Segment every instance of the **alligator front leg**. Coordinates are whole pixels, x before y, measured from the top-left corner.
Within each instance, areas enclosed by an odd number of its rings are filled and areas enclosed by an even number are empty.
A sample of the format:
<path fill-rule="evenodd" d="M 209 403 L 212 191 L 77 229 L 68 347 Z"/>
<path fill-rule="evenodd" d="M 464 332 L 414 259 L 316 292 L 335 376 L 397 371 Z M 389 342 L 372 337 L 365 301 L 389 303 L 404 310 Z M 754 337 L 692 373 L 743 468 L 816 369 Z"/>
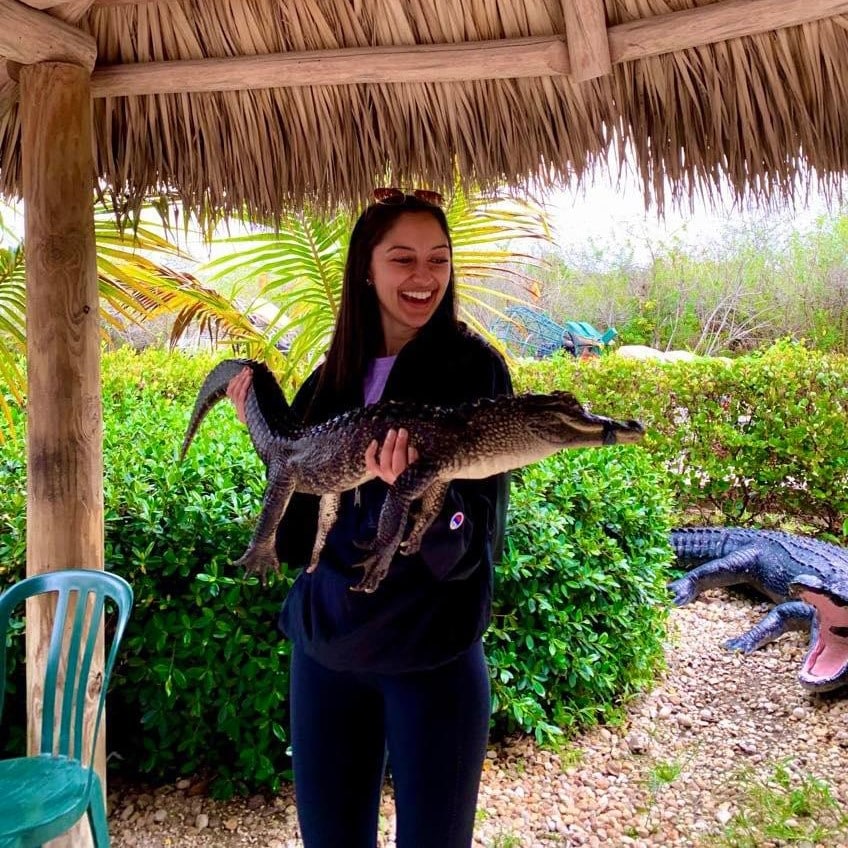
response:
<path fill-rule="evenodd" d="M 400 552 L 404 555 L 411 555 L 419 551 L 423 535 L 440 513 L 445 500 L 449 484 L 448 482 L 436 481 L 422 494 L 420 502 L 420 511 L 408 536 L 400 545 Z"/>
<path fill-rule="evenodd" d="M 331 493 L 322 496 L 319 503 L 317 531 L 309 566 L 306 570 L 310 573 L 317 568 L 321 552 L 324 546 L 328 534 L 336 520 L 338 513 L 340 501 L 340 494 Z"/>
<path fill-rule="evenodd" d="M 372 548 L 374 553 L 359 564 L 365 571 L 363 578 L 353 589 L 370 593 L 374 591 L 385 576 L 401 541 L 407 520 L 410 504 L 421 495 L 432 483 L 436 472 L 432 465 L 419 460 L 406 468 L 398 478 L 388 492 L 381 511 L 376 535 Z"/>
<path fill-rule="evenodd" d="M 277 528 L 296 486 L 296 477 L 292 469 L 287 467 L 285 463 L 273 460 L 269 470 L 262 509 L 255 532 L 245 553 L 234 565 L 243 566 L 248 574 L 257 573 L 265 585 L 268 570 L 279 570 L 279 565 L 275 545 Z"/>
<path fill-rule="evenodd" d="M 752 582 L 751 577 L 761 551 L 755 546 L 741 548 L 725 556 L 700 565 L 684 576 L 671 582 L 668 587 L 672 593 L 674 602 L 677 606 L 682 606 L 693 600 L 704 590 Z"/>
<path fill-rule="evenodd" d="M 800 601 L 790 601 L 778 605 L 769 611 L 767 615 L 755 626 L 743 634 L 725 642 L 724 647 L 733 650 L 738 650 L 748 654 L 777 638 L 784 633 L 793 630 L 807 630 L 811 627 L 815 611 L 813 606 Z"/>

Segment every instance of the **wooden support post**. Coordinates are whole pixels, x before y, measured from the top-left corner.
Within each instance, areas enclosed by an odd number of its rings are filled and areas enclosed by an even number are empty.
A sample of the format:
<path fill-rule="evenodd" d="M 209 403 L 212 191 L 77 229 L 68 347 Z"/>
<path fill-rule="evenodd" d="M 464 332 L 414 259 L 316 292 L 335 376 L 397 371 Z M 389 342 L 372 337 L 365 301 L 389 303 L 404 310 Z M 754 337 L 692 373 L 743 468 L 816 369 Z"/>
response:
<path fill-rule="evenodd" d="M 48 62 L 21 67 L 20 75 L 22 171 L 25 218 L 28 400 L 27 406 L 28 498 L 27 523 L 27 575 L 71 567 L 103 569 L 102 425 L 99 353 L 99 304 L 94 237 L 93 202 L 92 113 L 89 70 L 77 65 Z M 52 615 L 50 605 L 30 601 L 27 612 L 27 668 L 28 746 L 31 753 L 39 749 L 43 681 Z M 86 818 L 67 835 L 50 843 L 55 848 L 79 848 L 91 845 Z M 88 692 L 86 736 L 91 736 L 97 692 Z M 102 743 L 96 761 L 101 778 L 105 776 L 105 747 Z M 104 663 L 100 646 L 99 667 Z"/>
<path fill-rule="evenodd" d="M 563 5 L 569 58 L 572 79 L 578 82 L 584 81 L 611 73 L 612 67 L 605 12 L 603 0 L 564 0 Z"/>

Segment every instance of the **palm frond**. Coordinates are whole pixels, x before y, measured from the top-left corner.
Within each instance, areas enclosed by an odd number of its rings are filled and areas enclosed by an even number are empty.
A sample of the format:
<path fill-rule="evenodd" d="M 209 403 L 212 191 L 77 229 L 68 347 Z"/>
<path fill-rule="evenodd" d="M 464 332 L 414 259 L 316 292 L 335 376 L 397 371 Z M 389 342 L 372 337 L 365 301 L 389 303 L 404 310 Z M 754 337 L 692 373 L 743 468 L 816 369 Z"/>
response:
<path fill-rule="evenodd" d="M 230 302 L 240 299 L 242 309 L 248 313 L 271 302 L 276 311 L 262 332 L 269 347 L 287 349 L 282 375 L 286 380 L 305 366 L 313 366 L 328 347 L 338 313 L 345 260 L 352 222 L 346 214 L 327 219 L 307 208 L 302 212 L 284 217 L 277 228 L 221 238 L 213 244 L 227 252 L 198 268 L 198 274 L 209 286 L 230 286 Z M 549 239 L 550 232 L 543 210 L 528 202 L 495 195 L 465 195 L 457 187 L 446 210 L 452 235 L 461 317 L 491 340 L 486 324 L 503 317 L 502 303 L 527 303 L 537 296 L 539 284 L 533 272 L 540 264 L 539 258 L 510 247 L 510 243 L 527 239 Z M 218 327 L 238 333 L 236 325 L 226 327 L 230 317 L 222 299 L 213 311 L 206 294 L 203 306 L 181 314 L 176 329 L 183 333 L 192 322 L 208 328 L 213 317 L 219 318 Z"/>

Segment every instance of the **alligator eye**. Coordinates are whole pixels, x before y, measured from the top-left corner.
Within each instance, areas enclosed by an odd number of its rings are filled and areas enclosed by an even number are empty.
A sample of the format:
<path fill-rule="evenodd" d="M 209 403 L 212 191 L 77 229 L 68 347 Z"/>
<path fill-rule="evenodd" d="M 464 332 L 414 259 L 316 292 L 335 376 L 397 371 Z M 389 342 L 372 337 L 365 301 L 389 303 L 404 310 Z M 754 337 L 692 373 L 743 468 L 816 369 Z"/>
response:
<path fill-rule="evenodd" d="M 830 632 L 839 637 L 848 638 L 848 626 L 830 626 Z"/>

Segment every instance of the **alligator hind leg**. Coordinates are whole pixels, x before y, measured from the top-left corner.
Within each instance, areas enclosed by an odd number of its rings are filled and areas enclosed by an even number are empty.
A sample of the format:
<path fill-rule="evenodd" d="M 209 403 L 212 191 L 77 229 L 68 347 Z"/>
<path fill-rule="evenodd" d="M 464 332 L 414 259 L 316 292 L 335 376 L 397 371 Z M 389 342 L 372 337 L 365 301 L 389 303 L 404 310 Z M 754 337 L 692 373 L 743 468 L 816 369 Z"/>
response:
<path fill-rule="evenodd" d="M 309 566 L 305 571 L 313 572 L 317 567 L 322 550 L 329 532 L 337 518 L 340 500 L 340 495 L 335 493 L 322 495 L 319 502 L 317 531 Z"/>
<path fill-rule="evenodd" d="M 725 642 L 724 647 L 733 650 L 739 650 L 747 655 L 774 640 L 784 633 L 794 630 L 809 630 L 814 616 L 814 607 L 801 601 L 790 601 L 778 605 L 769 611 L 767 615 L 752 628 L 743 634 Z"/>
<path fill-rule="evenodd" d="M 279 563 L 275 548 L 277 528 L 296 486 L 296 477 L 280 462 L 273 462 L 269 469 L 262 510 L 253 536 L 245 553 L 234 565 L 245 567 L 245 572 L 258 574 L 264 585 L 269 570 L 279 570 Z"/>
<path fill-rule="evenodd" d="M 436 474 L 435 469 L 431 464 L 419 460 L 406 468 L 389 489 L 381 511 L 376 535 L 372 548 L 374 553 L 358 565 L 364 568 L 365 573 L 362 579 L 353 589 L 357 591 L 374 592 L 385 576 L 401 541 L 408 516 L 410 504 L 424 493 L 431 486 Z"/>
<path fill-rule="evenodd" d="M 412 555 L 420 549 L 421 541 L 424 534 L 439 514 L 444 503 L 449 484 L 442 481 L 436 481 L 422 495 L 420 501 L 420 511 L 408 536 L 400 545 L 400 552 L 404 555 Z"/>
<path fill-rule="evenodd" d="M 744 547 L 725 556 L 711 561 L 697 567 L 682 577 L 671 582 L 668 587 L 672 593 L 675 605 L 682 606 L 693 600 L 703 591 L 714 588 L 731 586 L 743 583 L 753 583 L 752 572 L 761 554 L 759 548 L 753 545 Z"/>

